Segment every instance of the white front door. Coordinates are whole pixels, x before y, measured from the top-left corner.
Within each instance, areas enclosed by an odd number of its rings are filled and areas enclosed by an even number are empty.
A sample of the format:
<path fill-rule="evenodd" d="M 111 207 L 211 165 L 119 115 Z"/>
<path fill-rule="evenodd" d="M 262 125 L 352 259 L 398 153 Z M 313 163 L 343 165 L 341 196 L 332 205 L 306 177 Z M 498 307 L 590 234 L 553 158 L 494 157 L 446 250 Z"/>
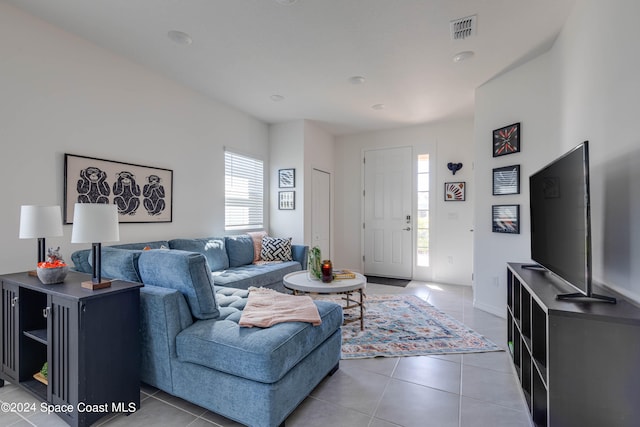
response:
<path fill-rule="evenodd" d="M 312 170 L 312 201 L 311 224 L 312 242 L 311 246 L 318 246 L 321 251 L 321 255 L 323 259 L 331 259 L 330 244 L 330 222 L 331 202 L 330 173 L 316 169 Z"/>
<path fill-rule="evenodd" d="M 364 173 L 364 262 L 364 272 L 368 275 L 402 278 L 411 278 L 413 261 L 412 252 L 412 222 L 412 180 L 413 172 L 411 147 L 402 147 L 398 148 L 365 150 Z"/>

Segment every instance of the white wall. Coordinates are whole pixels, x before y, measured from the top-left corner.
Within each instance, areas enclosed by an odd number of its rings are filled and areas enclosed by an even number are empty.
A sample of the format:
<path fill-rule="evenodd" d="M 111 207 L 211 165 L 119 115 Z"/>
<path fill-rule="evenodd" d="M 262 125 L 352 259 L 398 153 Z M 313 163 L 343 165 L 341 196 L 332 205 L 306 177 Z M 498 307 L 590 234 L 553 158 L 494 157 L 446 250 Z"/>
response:
<path fill-rule="evenodd" d="M 374 132 L 338 137 L 336 141 L 335 206 L 335 258 L 340 260 L 341 265 L 361 268 L 362 250 L 361 246 L 362 158 L 363 151 L 368 149 L 407 146 L 412 146 L 414 156 L 425 153 L 431 154 L 434 166 L 432 188 L 435 192 L 431 216 L 432 269 L 414 269 L 414 278 L 448 283 L 470 285 L 472 270 L 472 237 L 474 196 L 469 191 L 474 187 L 473 168 L 473 120 L 467 119 Z M 466 202 L 444 202 L 444 181 L 466 181 L 468 188 Z M 448 162 L 463 162 L 463 168 L 453 176 L 446 166 Z"/>
<path fill-rule="evenodd" d="M 30 16 L 4 3 L 0 3 L 0 95 L 0 177 L 3 183 L 0 195 L 4 214 L 0 226 L 0 274 L 34 268 L 36 253 L 36 240 L 18 240 L 19 212 L 21 204 L 63 204 L 63 171 L 64 153 L 75 154 L 172 169 L 174 173 L 173 223 L 156 224 L 121 224 L 121 243 L 185 236 L 224 235 L 224 175 L 223 146 L 229 146 L 264 159 L 268 169 L 268 126 L 256 119 L 206 98 L 142 67 Z M 63 255 L 69 260 L 70 253 L 89 245 L 70 244 L 71 225 L 64 226 L 64 237 L 47 239 L 47 246 L 61 246 Z"/>
<path fill-rule="evenodd" d="M 506 308 L 506 262 L 530 262 L 528 176 L 546 163 L 558 149 L 559 135 L 557 105 L 551 83 L 549 54 L 545 54 L 514 70 L 480 87 L 476 92 L 475 137 L 475 196 L 476 202 L 474 252 L 474 303 L 477 307 L 504 317 Z M 492 131 L 515 122 L 521 122 L 521 152 L 492 158 Z M 491 206 L 501 204 L 520 204 L 520 235 L 493 233 L 491 226 Z M 492 169 L 509 165 L 520 165 L 520 195 L 492 196 Z"/>
<path fill-rule="evenodd" d="M 335 207 L 334 188 L 334 152 L 335 138 L 324 130 L 313 121 L 305 120 L 304 135 L 305 133 L 304 156 L 304 161 L 305 165 L 304 172 L 305 181 L 304 190 L 304 208 L 305 212 L 304 219 L 305 228 L 304 232 L 305 238 L 305 244 L 312 245 L 313 240 L 312 231 L 312 204 L 313 200 L 312 183 L 313 183 L 312 174 L 314 168 L 331 174 L 331 186 L 330 190 L 331 198 L 331 206 Z M 335 251 L 334 234 L 335 236 L 335 219 L 333 214 L 334 210 L 331 209 L 330 225 L 331 229 L 330 242 L 330 253 L 334 255 Z"/>
<path fill-rule="evenodd" d="M 270 218 L 269 233 L 274 236 L 283 237 L 292 237 L 292 244 L 305 244 L 304 219 L 304 186 L 305 180 L 304 165 L 304 130 L 305 124 L 303 120 L 271 125 L 269 130 L 271 174 L 270 185 L 271 189 L 270 206 Z M 278 189 L 278 169 L 295 168 L 295 188 Z M 278 191 L 296 191 L 295 198 L 295 210 L 278 210 Z"/>
<path fill-rule="evenodd" d="M 312 201 L 312 169 L 316 168 L 333 174 L 334 144 L 334 137 L 310 120 L 298 120 L 289 122 L 271 125 L 269 130 L 271 166 L 272 170 L 271 183 L 270 234 L 282 237 L 291 237 L 294 244 L 312 245 L 311 229 Z M 295 168 L 296 177 L 295 188 L 286 190 L 291 190 L 295 191 L 295 210 L 278 210 L 278 192 L 286 189 L 278 189 L 278 169 Z"/>
<path fill-rule="evenodd" d="M 639 31 L 634 21 L 640 14 L 640 3 L 630 0 L 579 0 L 550 52 L 488 83 L 477 90 L 475 126 L 477 205 L 476 217 L 477 229 L 475 245 L 476 306 L 504 316 L 506 299 L 505 280 L 505 263 L 509 261 L 529 261 L 528 175 L 584 140 L 590 140 L 592 221 L 593 231 L 594 277 L 598 280 L 640 302 L 640 227 L 637 220 L 640 216 L 640 138 L 637 128 L 637 101 L 640 97 L 640 59 L 635 55 Z M 490 170 L 503 164 L 489 158 L 490 130 L 515 121 L 523 122 L 523 153 L 505 156 L 504 162 L 522 163 L 522 195 L 512 199 L 522 204 L 522 232 L 520 236 L 497 235 L 490 233 L 489 209 L 495 197 L 490 197 Z"/>

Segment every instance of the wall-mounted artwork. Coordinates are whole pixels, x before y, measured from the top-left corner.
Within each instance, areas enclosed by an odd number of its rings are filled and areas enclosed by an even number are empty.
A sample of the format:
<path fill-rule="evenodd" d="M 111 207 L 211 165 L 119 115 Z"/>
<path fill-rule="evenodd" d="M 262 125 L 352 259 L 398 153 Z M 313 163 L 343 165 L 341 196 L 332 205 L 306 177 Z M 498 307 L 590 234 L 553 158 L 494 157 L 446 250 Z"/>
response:
<path fill-rule="evenodd" d="M 173 174 L 172 170 L 75 155 L 65 154 L 64 179 L 64 222 L 70 225 L 73 221 L 75 203 L 100 203 L 117 205 L 120 222 L 138 223 L 149 222 L 172 222 Z"/>
<path fill-rule="evenodd" d="M 445 182 L 444 199 L 446 201 L 465 201 L 466 191 L 466 182 Z"/>
<path fill-rule="evenodd" d="M 511 234 L 519 234 L 520 230 L 520 218 L 519 205 L 492 205 L 492 232 Z"/>
<path fill-rule="evenodd" d="M 295 210 L 295 191 L 280 191 L 279 194 L 279 206 L 278 204 L 280 210 Z"/>
<path fill-rule="evenodd" d="M 493 170 L 493 195 L 499 195 L 520 194 L 520 165 L 513 165 L 494 169 Z"/>
<path fill-rule="evenodd" d="M 280 169 L 278 177 L 279 179 L 279 188 L 295 188 L 295 169 Z"/>
<path fill-rule="evenodd" d="M 521 142 L 520 133 L 520 123 L 515 123 L 493 131 L 493 157 L 496 157 L 510 154 L 520 152 L 520 146 Z"/>

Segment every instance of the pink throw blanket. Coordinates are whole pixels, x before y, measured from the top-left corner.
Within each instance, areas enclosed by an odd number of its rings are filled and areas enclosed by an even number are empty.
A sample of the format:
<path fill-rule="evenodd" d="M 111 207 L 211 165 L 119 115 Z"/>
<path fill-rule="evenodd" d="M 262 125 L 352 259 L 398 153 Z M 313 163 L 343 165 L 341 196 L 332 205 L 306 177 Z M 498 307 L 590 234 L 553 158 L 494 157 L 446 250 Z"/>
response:
<path fill-rule="evenodd" d="M 250 287 L 248 299 L 247 303 L 242 313 L 239 323 L 240 327 L 252 327 L 254 326 L 266 328 L 278 323 L 298 321 L 311 323 L 316 326 L 322 323 L 318 310 L 312 299 L 308 296 L 297 296 L 280 293 L 271 289 Z"/>

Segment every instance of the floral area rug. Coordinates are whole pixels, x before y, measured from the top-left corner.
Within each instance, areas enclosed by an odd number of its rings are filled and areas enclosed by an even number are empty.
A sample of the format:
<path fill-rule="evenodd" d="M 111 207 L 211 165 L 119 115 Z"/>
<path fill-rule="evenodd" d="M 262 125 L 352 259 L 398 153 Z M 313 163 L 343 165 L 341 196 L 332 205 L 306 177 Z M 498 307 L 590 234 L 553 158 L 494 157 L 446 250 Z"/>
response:
<path fill-rule="evenodd" d="M 385 357 L 414 356 L 502 351 L 497 345 L 458 321 L 448 316 L 420 298 L 413 295 L 376 295 L 365 298 L 365 330 L 361 332 L 359 320 L 342 326 L 342 359 Z M 325 296 L 321 298 L 339 301 L 339 296 Z"/>

